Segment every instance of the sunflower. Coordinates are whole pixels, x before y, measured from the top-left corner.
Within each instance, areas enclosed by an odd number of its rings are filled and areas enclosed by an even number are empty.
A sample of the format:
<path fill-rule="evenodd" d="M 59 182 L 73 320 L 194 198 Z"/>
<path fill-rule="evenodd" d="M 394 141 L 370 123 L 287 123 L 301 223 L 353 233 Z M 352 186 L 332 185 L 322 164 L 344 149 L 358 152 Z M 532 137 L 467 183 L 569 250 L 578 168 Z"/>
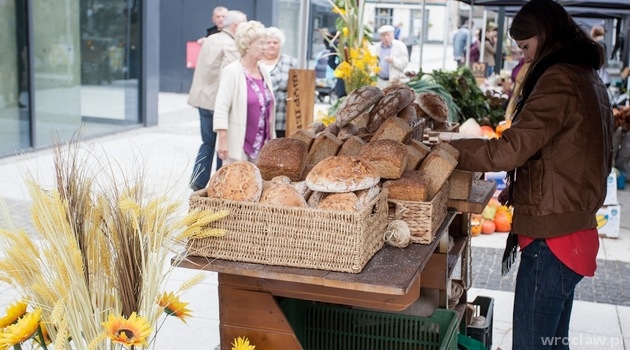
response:
<path fill-rule="evenodd" d="M 127 320 L 122 316 L 115 316 L 111 314 L 108 317 L 108 321 L 102 323 L 102 325 L 105 329 L 108 337 L 115 342 L 128 346 L 132 346 L 147 345 L 147 337 L 151 334 L 152 330 L 149 323 L 143 318 L 137 315 L 134 311 Z"/>
<path fill-rule="evenodd" d="M 18 320 L 22 316 L 26 313 L 27 304 L 23 302 L 17 302 L 17 303 L 9 305 L 6 310 L 6 315 L 0 319 L 0 329 L 4 328 L 12 324 Z"/>
<path fill-rule="evenodd" d="M 179 297 L 172 292 L 168 293 L 164 292 L 158 299 L 159 306 L 164 308 L 165 313 L 170 316 L 174 316 L 186 323 L 185 318 L 191 316 L 191 310 L 185 307 L 189 304 L 187 303 L 179 301 Z"/>
<path fill-rule="evenodd" d="M 9 325 L 5 328 L 3 333 L 0 333 L 0 349 L 5 348 L 9 348 L 14 345 L 21 343 L 31 338 L 38 328 L 41 316 L 41 309 L 36 309 L 35 311 L 25 314 L 14 324 Z"/>
<path fill-rule="evenodd" d="M 232 346 L 232 350 L 255 350 L 255 346 L 250 344 L 249 340 L 247 338 L 239 337 L 234 340 L 235 341 L 231 344 Z"/>

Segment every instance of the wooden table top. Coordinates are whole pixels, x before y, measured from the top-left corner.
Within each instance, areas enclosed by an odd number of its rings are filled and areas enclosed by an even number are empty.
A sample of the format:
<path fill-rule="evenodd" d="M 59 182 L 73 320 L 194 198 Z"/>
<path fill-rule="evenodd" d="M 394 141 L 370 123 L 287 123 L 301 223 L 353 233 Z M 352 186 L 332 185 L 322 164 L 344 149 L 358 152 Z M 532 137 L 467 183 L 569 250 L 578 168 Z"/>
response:
<path fill-rule="evenodd" d="M 457 212 L 449 211 L 444 221 L 438 230 L 432 243 L 427 245 L 411 244 L 405 248 L 397 248 L 386 245 L 376 253 L 366 265 L 358 274 L 311 269 L 266 265 L 193 256 L 180 256 L 173 258 L 172 265 L 180 267 L 266 279 L 315 285 L 375 293 L 395 295 L 406 295 L 434 252 L 442 235 L 446 232 Z"/>

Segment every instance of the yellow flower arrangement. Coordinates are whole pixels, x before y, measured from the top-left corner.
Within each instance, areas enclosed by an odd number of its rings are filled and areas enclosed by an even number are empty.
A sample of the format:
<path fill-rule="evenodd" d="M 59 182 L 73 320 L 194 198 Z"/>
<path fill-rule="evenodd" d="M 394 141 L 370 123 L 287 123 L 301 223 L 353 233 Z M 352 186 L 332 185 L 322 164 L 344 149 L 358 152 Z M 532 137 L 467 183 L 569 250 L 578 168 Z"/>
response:
<path fill-rule="evenodd" d="M 250 343 L 248 339 L 244 337 L 238 337 L 233 341 L 231 350 L 255 350 L 255 346 L 254 345 L 250 345 Z"/>
<path fill-rule="evenodd" d="M 330 41 L 331 45 L 335 50 L 339 60 L 339 64 L 334 72 L 336 77 L 344 80 L 346 92 L 349 93 L 362 86 L 371 85 L 375 85 L 376 81 L 376 75 L 379 70 L 378 58 L 372 53 L 371 46 L 369 39 L 371 32 L 369 28 L 363 25 L 363 17 L 365 4 L 365 0 L 329 0 L 333 8 L 333 12 L 340 15 L 336 22 L 337 35 Z"/>
<path fill-rule="evenodd" d="M 0 227 L 0 281 L 14 288 L 35 310 L 27 313 L 27 302 L 11 304 L 0 317 L 0 350 L 12 348 L 19 350 L 22 344 L 32 342 L 31 347 L 46 349 L 49 342 L 54 349 L 70 348 L 77 350 L 145 349 L 154 344 L 156 334 L 169 316 L 174 316 L 183 321 L 192 315 L 185 302 L 180 301 L 180 293 L 202 281 L 202 273 L 183 283 L 176 292 L 163 292 L 173 268 L 171 262 L 172 254 L 185 253 L 187 239 L 192 237 L 217 236 L 226 232 L 207 227 L 211 222 L 226 216 L 228 212 L 189 212 L 155 188 L 145 191 L 145 177 L 141 170 L 124 169 L 122 176 L 112 169 L 113 160 L 98 158 L 92 150 L 82 150 L 75 138 L 66 149 L 58 145 L 54 149 L 55 188 L 45 188 L 29 173 L 25 178 L 32 202 L 32 220 L 37 234 L 28 234 L 15 226 L 5 203 L 0 202 L 0 213 L 4 213 L 6 227 Z"/>

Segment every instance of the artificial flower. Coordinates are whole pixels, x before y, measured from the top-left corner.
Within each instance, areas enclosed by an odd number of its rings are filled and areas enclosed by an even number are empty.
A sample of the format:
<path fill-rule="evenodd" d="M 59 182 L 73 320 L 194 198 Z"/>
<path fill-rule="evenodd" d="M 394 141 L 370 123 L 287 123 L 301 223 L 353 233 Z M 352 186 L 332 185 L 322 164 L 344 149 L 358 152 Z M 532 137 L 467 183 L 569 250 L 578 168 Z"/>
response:
<path fill-rule="evenodd" d="M 239 337 L 234 340 L 235 341 L 231 344 L 232 346 L 232 350 L 255 350 L 255 346 L 250 344 L 249 340 L 245 337 Z"/>
<path fill-rule="evenodd" d="M 0 329 L 4 328 L 12 324 L 18 320 L 22 316 L 26 313 L 27 304 L 23 302 L 17 302 L 14 304 L 9 305 L 6 309 L 6 313 L 4 317 L 0 318 Z"/>
<path fill-rule="evenodd" d="M 105 329 L 108 337 L 115 342 L 128 346 L 134 346 L 147 345 L 147 337 L 151 334 L 152 329 L 148 321 L 141 317 L 136 315 L 136 311 L 132 313 L 127 320 L 124 316 L 117 316 L 110 314 L 108 317 L 108 321 L 102 323 L 102 325 Z"/>
<path fill-rule="evenodd" d="M 189 304 L 187 303 L 179 301 L 179 297 L 172 292 L 166 293 L 165 291 L 158 299 L 159 306 L 164 308 L 164 312 L 168 315 L 177 317 L 185 323 L 185 318 L 191 316 L 191 310 L 185 307 Z"/>
<path fill-rule="evenodd" d="M 41 316 L 41 309 L 36 309 L 35 311 L 23 315 L 17 322 L 6 327 L 3 333 L 0 333 L 0 348 L 9 348 L 14 345 L 19 344 L 31 338 L 38 328 Z"/>

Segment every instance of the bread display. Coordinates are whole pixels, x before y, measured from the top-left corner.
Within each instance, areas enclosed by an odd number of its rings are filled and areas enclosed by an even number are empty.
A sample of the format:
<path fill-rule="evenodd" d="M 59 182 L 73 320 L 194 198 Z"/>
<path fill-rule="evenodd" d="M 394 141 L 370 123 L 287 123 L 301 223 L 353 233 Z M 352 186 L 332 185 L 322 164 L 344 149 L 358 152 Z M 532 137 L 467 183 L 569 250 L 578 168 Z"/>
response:
<path fill-rule="evenodd" d="M 297 207 L 305 208 L 307 205 L 306 201 L 302 195 L 291 184 L 281 183 L 276 183 L 266 188 L 262 193 L 259 202 L 274 205 Z"/>
<path fill-rule="evenodd" d="M 356 194 L 352 192 L 347 192 L 343 193 L 331 193 L 329 194 L 317 204 L 316 208 L 325 210 L 346 211 L 357 211 L 357 203 L 358 199 Z"/>
<path fill-rule="evenodd" d="M 371 143 L 377 140 L 382 140 L 386 139 L 393 140 L 398 142 L 405 143 L 410 140 L 413 129 L 408 123 L 400 118 L 396 117 L 392 117 L 385 120 L 385 121 L 374 134 L 371 139 Z"/>
<path fill-rule="evenodd" d="M 337 110 L 336 119 L 336 124 L 342 127 L 346 125 L 355 118 L 378 102 L 384 95 L 383 91 L 379 88 L 374 86 L 364 86 L 354 90 L 346 97 Z"/>
<path fill-rule="evenodd" d="M 373 141 L 364 146 L 359 153 L 359 157 L 367 162 L 377 171 L 381 178 L 388 179 L 395 179 L 399 178 L 407 167 L 408 158 L 406 146 L 400 142 L 385 139 Z"/>
<path fill-rule="evenodd" d="M 446 103 L 443 98 L 439 95 L 431 92 L 423 92 L 418 94 L 416 98 L 416 102 L 418 103 L 422 110 L 428 114 L 430 118 L 436 121 L 441 122 L 447 121 L 449 112 Z"/>
<path fill-rule="evenodd" d="M 358 158 L 343 156 L 330 157 L 319 163 L 310 171 L 306 178 L 306 182 L 308 186 L 312 191 L 328 192 L 348 192 L 360 190 L 372 187 L 380 181 L 380 177 L 378 173 L 368 162 Z"/>
<path fill-rule="evenodd" d="M 257 165 L 264 180 L 270 180 L 275 177 L 282 175 L 286 176 L 292 181 L 298 181 L 302 178 L 302 174 L 307 164 L 309 149 L 307 143 L 296 138 L 278 138 L 267 141 L 261 149 L 258 160 Z"/>
<path fill-rule="evenodd" d="M 419 166 L 418 171 L 428 175 L 431 179 L 429 197 L 432 198 L 442 187 L 447 181 L 450 176 L 455 169 L 457 162 L 448 152 L 443 149 L 439 148 L 431 151 Z"/>
<path fill-rule="evenodd" d="M 431 177 L 419 171 L 405 171 L 399 179 L 385 181 L 382 186 L 388 190 L 388 198 L 398 200 L 424 202 L 428 201 L 432 198 L 430 195 L 431 181 Z"/>
<path fill-rule="evenodd" d="M 249 202 L 257 202 L 260 198 L 262 192 L 263 180 L 258 167 L 252 163 L 247 161 L 238 161 L 223 166 L 217 170 L 208 183 L 207 188 L 207 196 L 210 198 Z"/>

